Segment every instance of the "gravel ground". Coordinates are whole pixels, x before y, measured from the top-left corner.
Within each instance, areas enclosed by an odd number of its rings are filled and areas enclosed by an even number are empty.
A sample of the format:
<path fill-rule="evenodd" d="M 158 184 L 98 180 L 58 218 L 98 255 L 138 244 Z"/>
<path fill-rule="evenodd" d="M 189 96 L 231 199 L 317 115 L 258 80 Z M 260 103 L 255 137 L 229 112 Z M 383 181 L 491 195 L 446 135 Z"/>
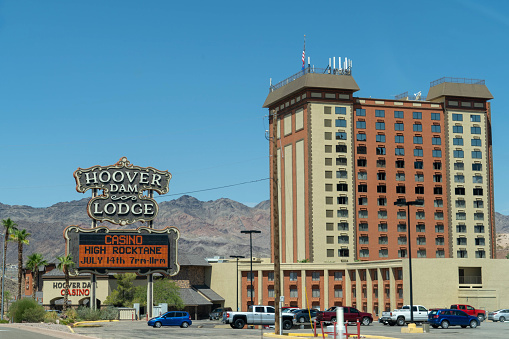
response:
<path fill-rule="evenodd" d="M 51 330 L 59 331 L 68 333 L 72 333 L 70 329 L 65 325 L 50 323 L 23 323 L 22 326 L 27 327 L 44 329 Z"/>

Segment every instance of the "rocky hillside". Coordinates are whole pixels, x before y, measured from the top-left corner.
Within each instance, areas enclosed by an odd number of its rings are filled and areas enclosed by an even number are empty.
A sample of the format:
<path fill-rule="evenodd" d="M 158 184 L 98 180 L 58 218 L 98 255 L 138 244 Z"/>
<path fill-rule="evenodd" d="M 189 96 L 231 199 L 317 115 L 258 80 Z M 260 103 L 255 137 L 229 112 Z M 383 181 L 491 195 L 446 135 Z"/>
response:
<path fill-rule="evenodd" d="M 163 228 L 169 226 L 177 227 L 181 233 L 181 238 L 179 242 L 179 252 L 200 255 L 204 257 L 239 255 L 249 256 L 249 236 L 239 232 L 242 230 L 259 230 L 263 233 L 253 236 L 253 256 L 266 257 L 270 255 L 270 236 L 269 232 L 270 218 L 269 203 L 263 202 L 252 208 L 228 199 L 222 199 L 204 202 L 189 196 L 183 196 L 175 200 L 159 203 L 159 213 L 154 223 L 154 228 Z M 46 208 L 34 208 L 27 206 L 11 206 L 0 203 L 0 219 L 10 218 L 18 224 L 18 228 L 26 229 L 31 234 L 30 243 L 24 247 L 24 257 L 35 252 L 42 253 L 47 260 L 51 260 L 65 252 L 65 244 L 63 236 L 64 229 L 69 225 L 90 226 L 91 221 L 86 212 L 87 198 L 76 201 L 62 202 Z M 8 247 L 7 263 L 17 263 L 17 247 L 13 244 Z M 113 228 L 119 227 L 106 222 L 98 225 Z M 135 228 L 145 224 L 137 223 L 128 227 Z"/>

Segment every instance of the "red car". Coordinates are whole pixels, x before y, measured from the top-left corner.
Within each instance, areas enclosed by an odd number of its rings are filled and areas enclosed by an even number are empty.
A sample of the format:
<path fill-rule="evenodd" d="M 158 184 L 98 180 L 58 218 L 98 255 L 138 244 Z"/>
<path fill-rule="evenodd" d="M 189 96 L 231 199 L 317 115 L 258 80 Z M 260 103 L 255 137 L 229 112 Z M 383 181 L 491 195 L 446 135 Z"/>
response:
<path fill-rule="evenodd" d="M 343 307 L 344 317 L 345 322 L 357 322 L 358 319 L 361 324 L 367 326 L 373 322 L 373 316 L 369 313 L 361 312 L 355 308 L 351 307 Z M 332 323 L 336 321 L 336 311 L 339 306 L 334 306 L 324 311 L 319 311 L 316 318 L 317 322 L 322 321 L 328 323 Z"/>
<path fill-rule="evenodd" d="M 450 306 L 450 309 L 457 309 L 463 311 L 469 315 L 477 317 L 479 320 L 479 322 L 483 322 L 486 318 L 486 312 L 485 310 L 477 309 L 469 305 L 461 304 L 455 304 Z"/>

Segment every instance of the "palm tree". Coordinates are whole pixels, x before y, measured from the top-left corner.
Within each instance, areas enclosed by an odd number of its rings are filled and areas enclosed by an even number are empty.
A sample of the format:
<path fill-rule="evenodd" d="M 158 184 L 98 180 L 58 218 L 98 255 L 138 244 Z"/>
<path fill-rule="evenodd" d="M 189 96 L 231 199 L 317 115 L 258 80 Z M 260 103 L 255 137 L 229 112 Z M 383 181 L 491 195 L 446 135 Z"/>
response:
<path fill-rule="evenodd" d="M 64 298 L 63 311 L 64 313 L 67 309 L 68 298 L 69 288 L 69 270 L 74 267 L 75 263 L 73 262 L 71 254 L 66 254 L 68 255 L 56 257 L 59 262 L 57 268 L 63 272 L 65 276 L 65 287 Z"/>
<path fill-rule="evenodd" d="M 27 260 L 26 267 L 30 269 L 31 270 L 33 274 L 33 278 L 32 283 L 33 287 L 32 296 L 34 300 L 36 297 L 36 293 L 38 281 L 39 266 L 43 265 L 47 265 L 47 261 L 43 258 L 42 254 L 38 253 L 34 253 L 30 255 L 29 255 Z"/>
<path fill-rule="evenodd" d="M 6 264 L 5 260 L 7 248 L 7 244 L 9 237 L 9 235 L 17 229 L 16 227 L 18 225 L 9 218 L 8 219 L 4 219 L 3 218 L 2 223 L 5 229 L 4 247 L 3 254 L 3 263 L 2 272 L 5 272 Z M 2 278 L 3 280 L 3 274 L 0 280 L 0 282 L 3 283 Z M 0 308 L 3 309 L 3 303 Z M 3 301 L 5 299 L 2 299 L 2 303 Z"/>
<path fill-rule="evenodd" d="M 23 245 L 29 243 L 28 237 L 32 235 L 25 230 L 26 229 L 20 230 L 16 229 L 10 236 L 11 240 L 18 243 L 18 287 L 17 300 L 21 299 L 22 278 L 23 266 Z"/>

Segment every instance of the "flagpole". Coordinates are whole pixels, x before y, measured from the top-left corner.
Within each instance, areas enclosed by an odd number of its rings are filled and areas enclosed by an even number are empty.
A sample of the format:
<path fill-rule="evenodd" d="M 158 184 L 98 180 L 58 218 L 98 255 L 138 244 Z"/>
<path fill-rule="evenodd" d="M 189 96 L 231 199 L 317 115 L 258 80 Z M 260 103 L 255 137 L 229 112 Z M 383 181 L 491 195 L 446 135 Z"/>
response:
<path fill-rule="evenodd" d="M 305 69 L 305 47 L 306 35 L 304 35 L 304 44 L 302 56 L 302 71 L 306 70 Z"/>

